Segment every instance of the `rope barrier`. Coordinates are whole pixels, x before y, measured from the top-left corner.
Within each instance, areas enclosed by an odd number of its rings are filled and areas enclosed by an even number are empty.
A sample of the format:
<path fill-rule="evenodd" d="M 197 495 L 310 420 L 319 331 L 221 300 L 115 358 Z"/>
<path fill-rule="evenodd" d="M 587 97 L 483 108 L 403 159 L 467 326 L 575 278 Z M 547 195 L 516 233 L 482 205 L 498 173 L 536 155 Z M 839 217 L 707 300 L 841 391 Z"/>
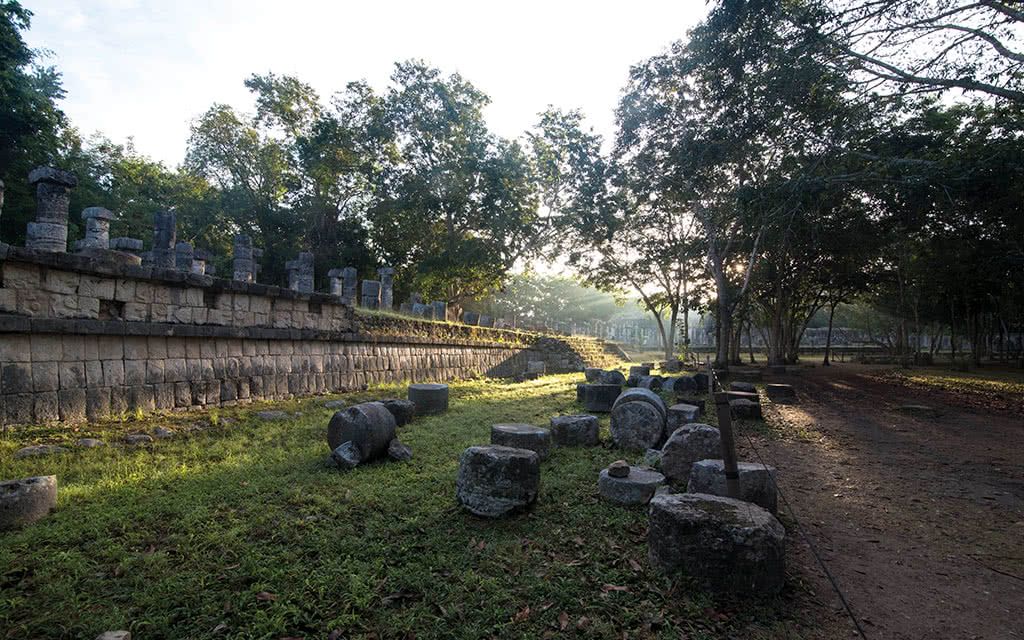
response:
<path fill-rule="evenodd" d="M 827 566 L 813 541 L 804 529 L 784 493 L 772 475 L 767 474 L 778 496 L 782 501 L 799 534 L 807 545 L 827 579 L 838 596 L 845 610 L 862 640 L 867 640 L 867 636 L 845 595 L 839 585 L 837 580 Z M 708 374 L 712 391 L 716 385 L 724 391 L 726 390 L 710 363 L 708 363 Z M 749 434 L 744 431 L 744 435 L 751 449 L 761 465 L 768 467 Z"/>

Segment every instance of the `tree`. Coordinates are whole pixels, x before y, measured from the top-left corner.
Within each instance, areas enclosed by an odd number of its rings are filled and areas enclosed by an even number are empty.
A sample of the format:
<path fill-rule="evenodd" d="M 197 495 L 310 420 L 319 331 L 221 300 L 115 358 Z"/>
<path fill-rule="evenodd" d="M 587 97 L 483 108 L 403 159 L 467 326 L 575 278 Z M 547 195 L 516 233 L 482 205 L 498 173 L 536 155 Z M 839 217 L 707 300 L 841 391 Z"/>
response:
<path fill-rule="evenodd" d="M 499 288 L 516 262 L 531 255 L 537 248 L 537 198 L 531 166 L 520 144 L 499 138 L 488 131 L 481 112 L 489 99 L 457 74 L 447 76 L 419 61 L 397 64 L 390 89 L 383 98 L 388 122 L 396 139 L 396 159 L 377 176 L 375 201 L 368 211 L 372 242 L 387 263 L 414 279 L 417 287 L 428 297 L 447 301 L 457 311 L 462 304 Z"/>
<path fill-rule="evenodd" d="M 898 93 L 939 92 L 956 89 L 975 95 L 992 96 L 1019 104 L 1024 103 L 1024 87 L 1020 70 L 1024 64 L 1024 50 L 1017 41 L 1024 29 L 1024 12 L 1018 3 L 999 0 L 817 0 L 809 3 L 790 2 L 789 8 L 794 21 L 838 48 L 864 73 L 864 85 L 870 89 L 883 85 Z"/>
<path fill-rule="evenodd" d="M 40 55 L 26 46 L 21 34 L 30 27 L 32 13 L 15 0 L 0 0 L 0 178 L 5 184 L 3 239 L 8 242 L 23 241 L 26 223 L 34 218 L 34 202 L 27 180 L 28 172 L 36 166 L 51 163 L 58 156 L 67 123 L 64 115 L 55 102 L 64 96 L 60 75 L 51 67 L 43 67 L 38 64 Z"/>

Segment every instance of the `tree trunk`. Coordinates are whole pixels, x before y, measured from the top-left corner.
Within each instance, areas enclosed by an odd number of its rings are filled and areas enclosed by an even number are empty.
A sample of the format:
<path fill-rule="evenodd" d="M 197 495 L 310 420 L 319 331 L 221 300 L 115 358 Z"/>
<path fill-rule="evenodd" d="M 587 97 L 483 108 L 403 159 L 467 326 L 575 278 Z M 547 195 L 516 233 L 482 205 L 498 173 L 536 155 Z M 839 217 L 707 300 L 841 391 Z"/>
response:
<path fill-rule="evenodd" d="M 732 308 L 728 290 L 728 284 L 723 273 L 716 273 L 715 277 L 718 300 L 717 305 L 718 314 L 716 356 L 715 365 L 727 369 L 730 351 L 730 340 L 732 332 Z"/>
<path fill-rule="evenodd" d="M 827 330 L 825 351 L 823 363 L 823 366 L 830 366 L 830 356 L 831 342 L 833 327 L 834 312 L 836 308 L 837 304 L 830 304 L 830 308 L 828 326 Z"/>

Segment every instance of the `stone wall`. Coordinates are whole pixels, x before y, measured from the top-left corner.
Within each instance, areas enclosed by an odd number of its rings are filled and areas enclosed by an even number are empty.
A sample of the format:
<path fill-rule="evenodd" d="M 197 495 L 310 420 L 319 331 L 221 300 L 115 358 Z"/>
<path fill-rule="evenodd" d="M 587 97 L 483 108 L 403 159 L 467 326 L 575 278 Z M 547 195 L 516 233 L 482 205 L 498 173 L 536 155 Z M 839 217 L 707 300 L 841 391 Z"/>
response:
<path fill-rule="evenodd" d="M 355 313 L 340 297 L 107 260 L 100 254 L 93 256 L 33 250 L 0 244 L 0 423 L 7 425 L 100 419 L 129 412 L 182 409 L 346 390 L 382 382 L 448 380 L 476 375 L 509 376 L 525 371 L 527 360 L 545 360 L 548 371 L 579 371 L 583 366 L 607 364 L 602 346 L 594 341 Z"/>

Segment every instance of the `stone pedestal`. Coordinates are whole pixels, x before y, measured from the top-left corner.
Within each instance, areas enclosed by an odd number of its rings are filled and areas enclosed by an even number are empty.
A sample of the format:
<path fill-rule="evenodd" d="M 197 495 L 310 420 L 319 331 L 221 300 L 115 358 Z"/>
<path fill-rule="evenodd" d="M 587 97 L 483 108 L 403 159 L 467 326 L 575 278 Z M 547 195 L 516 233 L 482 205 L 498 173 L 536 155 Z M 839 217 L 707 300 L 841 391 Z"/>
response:
<path fill-rule="evenodd" d="M 112 212 L 102 207 L 88 207 L 82 211 L 81 215 L 85 228 L 85 237 L 76 244 L 77 248 L 110 249 L 109 234 L 110 222 L 114 217 Z"/>
<path fill-rule="evenodd" d="M 621 392 L 621 387 L 616 384 L 591 384 L 584 387 L 584 405 L 587 411 L 594 412 L 607 413 L 611 411 L 616 399 Z"/>
<path fill-rule="evenodd" d="M 192 268 L 194 259 L 194 249 L 191 243 L 182 241 L 175 244 L 175 268 L 179 271 L 188 272 L 192 272 Z"/>
<path fill-rule="evenodd" d="M 599 442 L 599 426 L 597 417 L 590 415 L 569 415 L 552 417 L 550 423 L 552 438 L 557 446 L 597 446 Z"/>
<path fill-rule="evenodd" d="M 703 586 L 719 592 L 770 597 L 782 590 L 785 574 L 784 551 L 784 527 L 769 512 L 755 505 L 719 496 L 686 493 L 657 495 L 650 501 L 648 535 L 648 558 L 655 568 L 666 573 L 682 573 L 695 579 Z"/>
<path fill-rule="evenodd" d="M 303 293 L 312 293 L 314 290 L 314 257 L 312 253 L 308 252 L 301 252 L 295 260 L 286 261 L 286 268 L 288 272 L 289 286 L 291 290 Z"/>
<path fill-rule="evenodd" d="M 172 211 L 164 211 L 154 213 L 154 224 L 152 254 L 152 262 L 154 267 L 168 269 L 175 269 L 176 261 L 175 247 L 176 243 L 176 213 Z"/>
<path fill-rule="evenodd" d="M 408 391 L 408 399 L 415 404 L 417 414 L 422 415 L 438 414 L 447 411 L 449 400 L 449 387 L 445 384 L 421 383 L 410 385 Z"/>
<path fill-rule="evenodd" d="M 233 245 L 233 280 L 244 282 L 255 282 L 255 265 L 251 237 L 244 235 L 239 235 L 234 238 Z"/>
<path fill-rule="evenodd" d="M 27 223 L 26 247 L 42 251 L 63 253 L 67 251 L 67 232 L 70 192 L 77 184 L 77 178 L 71 173 L 48 167 L 38 167 L 30 172 L 28 178 L 30 184 L 35 188 L 36 206 L 36 217 L 34 222 Z"/>
<path fill-rule="evenodd" d="M 207 272 L 207 264 L 211 258 L 210 252 L 200 249 L 196 249 L 193 254 L 193 258 L 191 266 L 191 272 L 198 275 L 205 275 Z"/>
<path fill-rule="evenodd" d="M 492 424 L 491 435 L 491 444 L 535 451 L 541 460 L 546 459 L 549 455 L 551 443 L 551 434 L 549 430 L 532 425 L 519 423 Z"/>
<path fill-rule="evenodd" d="M 381 304 L 381 284 L 379 281 L 367 280 L 363 280 L 361 288 L 361 307 L 368 309 L 379 309 Z"/>
<path fill-rule="evenodd" d="M 667 423 L 666 430 L 668 434 L 674 433 L 677 429 L 686 425 L 698 421 L 700 414 L 700 408 L 696 406 L 688 404 L 675 404 L 668 408 Z"/>
<path fill-rule="evenodd" d="M 390 267 L 382 267 L 377 270 L 380 284 L 380 308 L 389 311 L 393 309 L 393 289 L 394 269 Z"/>
<path fill-rule="evenodd" d="M 497 518 L 525 509 L 536 500 L 540 486 L 540 467 L 538 455 L 532 451 L 495 445 L 470 447 L 461 455 L 456 484 L 456 498 L 460 505 L 469 512 L 482 517 Z"/>
<path fill-rule="evenodd" d="M 628 505 L 640 505 L 647 504 L 654 496 L 658 488 L 666 483 L 664 475 L 652 469 L 630 465 L 628 474 L 623 477 L 614 477 L 609 473 L 609 469 L 605 469 L 600 472 L 598 482 L 600 495 L 606 500 L 619 504 Z"/>

